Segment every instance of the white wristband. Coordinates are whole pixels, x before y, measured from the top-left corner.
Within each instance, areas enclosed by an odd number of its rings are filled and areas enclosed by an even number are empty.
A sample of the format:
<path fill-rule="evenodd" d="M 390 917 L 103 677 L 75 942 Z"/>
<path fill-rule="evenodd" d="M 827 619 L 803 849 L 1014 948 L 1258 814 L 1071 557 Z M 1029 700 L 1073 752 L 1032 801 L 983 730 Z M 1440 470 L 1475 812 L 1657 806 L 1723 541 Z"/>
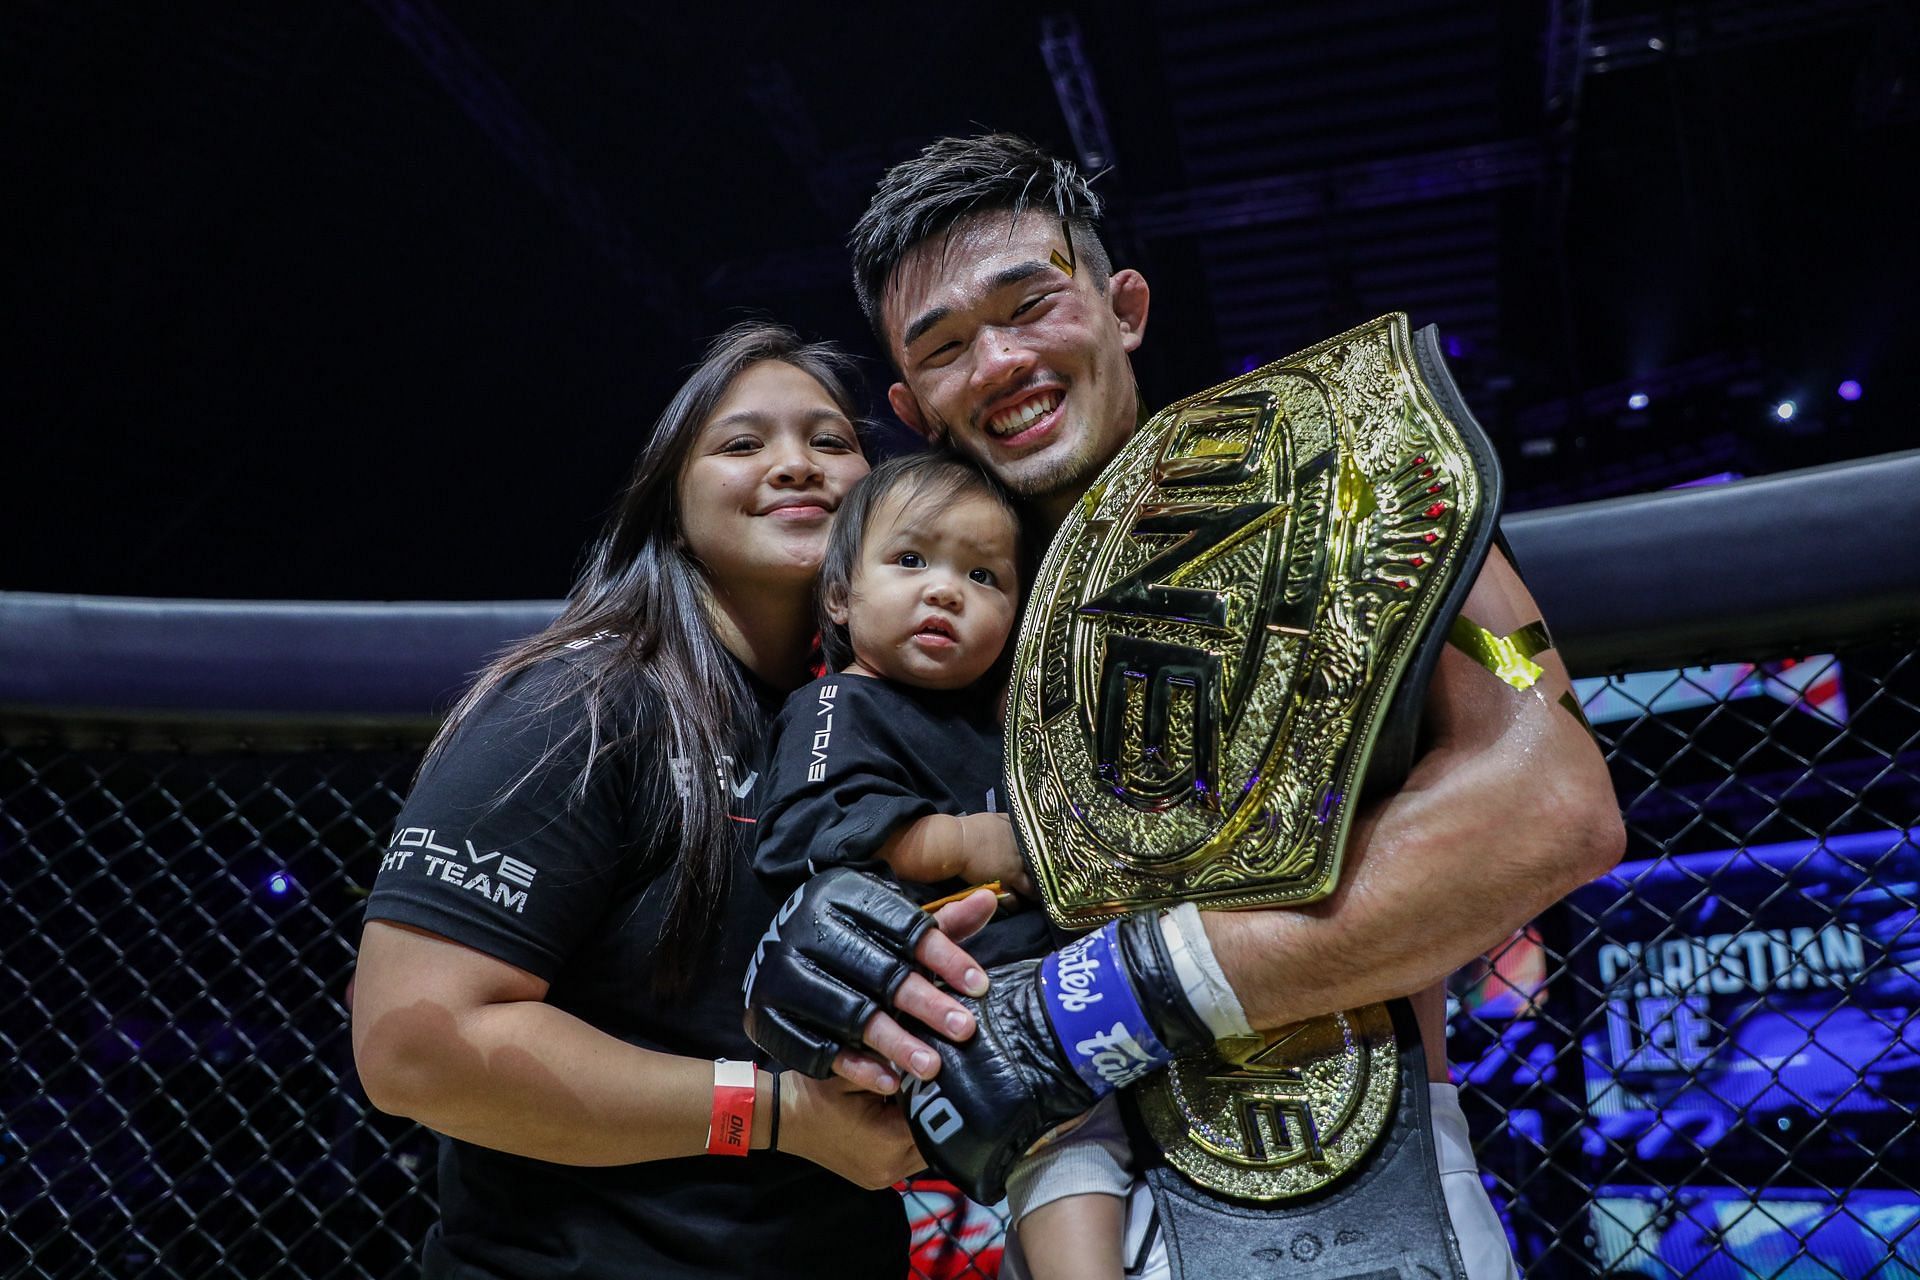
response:
<path fill-rule="evenodd" d="M 1159 924 L 1176 972 L 1188 1001 L 1217 1039 L 1252 1036 L 1254 1032 L 1247 1020 L 1243 1006 L 1223 974 L 1201 920 L 1198 908 L 1193 903 L 1184 903 L 1162 913 Z"/>

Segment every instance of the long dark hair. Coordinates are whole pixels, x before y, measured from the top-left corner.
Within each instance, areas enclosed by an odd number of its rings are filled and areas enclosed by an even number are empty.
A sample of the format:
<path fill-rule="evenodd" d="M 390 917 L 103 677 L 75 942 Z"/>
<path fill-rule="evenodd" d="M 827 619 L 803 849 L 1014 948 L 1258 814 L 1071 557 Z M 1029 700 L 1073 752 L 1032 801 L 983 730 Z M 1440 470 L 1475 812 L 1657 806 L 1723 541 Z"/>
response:
<path fill-rule="evenodd" d="M 830 344 L 804 342 L 792 329 L 763 321 L 739 324 L 717 337 L 653 426 L 617 506 L 589 552 L 560 616 L 543 631 L 509 649 L 484 669 L 454 708 L 426 754 L 430 764 L 479 704 L 510 677 L 565 651 L 547 707 L 578 698 L 585 713 L 534 768 L 585 739 L 584 763 L 573 792 L 584 797 L 591 774 L 618 747 L 662 754 L 655 778 L 678 777 L 679 838 L 672 857 L 665 925 L 652 978 L 657 991 L 684 991 L 703 943 L 718 929 L 736 836 L 722 787 L 723 759 L 738 748 L 754 697 L 711 628 L 706 575 L 680 539 L 679 478 L 693 441 L 739 374 L 757 361 L 781 361 L 811 375 L 851 422 L 859 419 L 851 360 Z M 657 741 L 637 741 L 641 724 L 658 725 Z"/>

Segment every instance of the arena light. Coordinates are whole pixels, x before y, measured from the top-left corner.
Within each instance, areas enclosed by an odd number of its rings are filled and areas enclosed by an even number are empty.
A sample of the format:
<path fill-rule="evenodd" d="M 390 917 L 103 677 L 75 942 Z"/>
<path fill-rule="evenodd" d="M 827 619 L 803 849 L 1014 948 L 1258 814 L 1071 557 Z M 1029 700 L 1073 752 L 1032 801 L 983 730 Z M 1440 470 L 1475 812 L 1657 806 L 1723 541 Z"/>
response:
<path fill-rule="evenodd" d="M 1775 417 L 1782 422 L 1791 421 L 1797 413 L 1797 404 L 1791 399 L 1779 401 L 1774 407 L 1773 412 Z"/>
<path fill-rule="evenodd" d="M 1854 402 L 1862 398 L 1863 390 L 1861 384 L 1856 380 L 1848 379 L 1839 384 L 1837 391 L 1838 397 L 1845 401 Z"/>
<path fill-rule="evenodd" d="M 293 883 L 290 876 L 283 872 L 276 872 L 268 879 L 267 886 L 269 892 L 276 896 L 283 896 L 292 891 Z"/>
<path fill-rule="evenodd" d="M 1635 411 L 1640 411 L 1646 409 L 1650 403 L 1650 396 L 1644 392 L 1634 392 L 1628 398 L 1628 409 Z"/>

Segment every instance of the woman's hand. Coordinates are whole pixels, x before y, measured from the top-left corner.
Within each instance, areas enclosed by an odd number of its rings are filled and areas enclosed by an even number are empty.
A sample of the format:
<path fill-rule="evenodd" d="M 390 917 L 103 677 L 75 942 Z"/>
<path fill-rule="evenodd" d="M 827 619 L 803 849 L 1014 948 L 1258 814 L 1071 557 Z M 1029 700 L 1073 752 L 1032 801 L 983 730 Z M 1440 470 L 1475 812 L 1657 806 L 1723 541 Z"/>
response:
<path fill-rule="evenodd" d="M 808 881 L 783 904 L 748 965 L 745 993 L 747 1034 L 774 1058 L 822 1080 L 831 1072 L 874 1093 L 891 1093 L 899 1087 L 898 1068 L 929 1079 L 939 1070 L 940 1056 L 901 1025 L 889 1009 L 956 1042 L 975 1034 L 973 1014 L 931 979 L 976 997 L 987 994 L 986 971 L 955 942 L 983 927 L 998 905 L 992 892 L 976 891 L 931 913 L 931 918 L 895 883 L 849 868 L 832 868 Z"/>
<path fill-rule="evenodd" d="M 888 1187 L 926 1167 L 914 1145 L 898 1102 L 837 1079 L 815 1080 L 793 1071 L 783 1071 L 775 1080 L 781 1106 L 780 1149 L 802 1157 L 868 1190 Z"/>
<path fill-rule="evenodd" d="M 926 1080 L 938 1072 L 940 1059 L 933 1049 L 907 1030 L 884 1008 L 867 1022 L 862 1037 L 865 1048 L 844 1048 L 835 1056 L 832 1069 L 840 1078 L 874 1093 L 891 1094 L 900 1087 L 893 1070 L 904 1070 Z M 988 986 L 984 971 L 958 944 L 983 928 L 998 907 L 994 894 L 976 890 L 934 912 L 936 928 L 928 932 L 914 952 L 915 962 L 953 988 L 975 996 L 985 995 Z M 977 1028 L 972 1013 L 918 972 L 913 973 L 895 991 L 892 1007 L 917 1019 L 926 1028 L 943 1028 L 945 1037 L 956 1042 L 972 1036 Z"/>

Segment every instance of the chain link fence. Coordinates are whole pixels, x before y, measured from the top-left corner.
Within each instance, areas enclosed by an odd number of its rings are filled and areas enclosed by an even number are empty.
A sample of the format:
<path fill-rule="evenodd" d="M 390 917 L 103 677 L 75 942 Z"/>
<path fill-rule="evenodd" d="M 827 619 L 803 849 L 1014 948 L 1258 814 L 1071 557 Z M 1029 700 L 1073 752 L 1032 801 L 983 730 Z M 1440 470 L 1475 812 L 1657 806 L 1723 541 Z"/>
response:
<path fill-rule="evenodd" d="M 7 870 L 0 905 L 5 977 L 0 992 L 0 1051 L 7 1058 L 0 1107 L 0 1251 L 0 1273 L 70 1277 L 400 1275 L 433 1216 L 431 1135 L 370 1109 L 353 1076 L 345 1003 L 361 898 L 375 871 L 380 828 L 396 813 L 417 757 L 414 743 L 383 751 L 254 751 L 183 735 L 173 751 L 81 747 L 43 733 L 13 737 L 0 752 L 0 832 Z"/>
<path fill-rule="evenodd" d="M 1580 681 L 1579 690 L 1609 760 L 1631 835 L 1626 863 L 1576 894 L 1452 983 L 1449 1041 L 1487 1180 L 1528 1276 L 1920 1278 L 1920 651 L 1888 634 L 1872 643 L 1754 665 L 1730 650 L 1721 664 Z M 345 1002 L 362 900 L 426 735 L 423 726 L 385 734 L 282 722 L 254 735 L 230 723 L 107 725 L 86 716 L 0 715 L 0 1056 L 0 1275 L 44 1277 L 402 1277 L 435 1214 L 432 1135 L 370 1109 L 353 1075 Z M 932 1181 L 908 1186 L 917 1277 L 991 1277 L 998 1269 L 1003 1217 Z"/>
<path fill-rule="evenodd" d="M 1578 683 L 1611 767 L 1630 835 L 1626 861 L 1612 874 L 1572 895 L 1498 953 L 1454 977 L 1448 1038 L 1484 1173 L 1529 1276 L 1877 1278 L 1920 1277 L 1920 829 L 1920 653 L 1886 645 L 1771 664 L 1730 663 Z"/>

